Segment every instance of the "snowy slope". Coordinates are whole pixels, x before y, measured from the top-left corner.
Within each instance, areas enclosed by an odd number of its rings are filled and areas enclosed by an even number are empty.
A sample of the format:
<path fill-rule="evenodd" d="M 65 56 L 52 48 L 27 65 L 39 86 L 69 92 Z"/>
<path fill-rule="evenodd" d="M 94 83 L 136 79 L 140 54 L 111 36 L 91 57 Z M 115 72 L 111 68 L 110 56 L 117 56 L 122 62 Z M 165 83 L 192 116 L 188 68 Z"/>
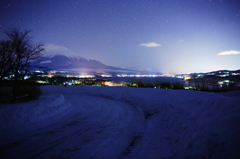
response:
<path fill-rule="evenodd" d="M 68 87 L 54 86 L 44 86 L 42 89 L 44 94 L 40 100 L 10 105 L 0 105 L 0 138 L 2 142 L 0 144 L 0 157 L 3 158 L 117 158 L 239 158 L 240 154 L 239 150 L 240 144 L 240 92 L 238 91 L 223 93 L 210 93 L 187 90 L 168 90 L 141 88 L 117 87 L 66 86 Z"/>
<path fill-rule="evenodd" d="M 22 104 L 8 105 L 1 107 L 0 116 L 1 121 L 0 125 L 1 129 L 0 130 L 0 134 L 4 133 L 5 132 L 13 131 L 12 128 L 17 129 L 23 129 L 27 128 L 44 121 L 57 118 L 65 114 L 69 111 L 71 110 L 72 106 L 69 102 L 66 102 L 64 97 L 62 94 L 56 95 L 53 94 L 48 96 L 44 97 L 38 101 L 33 101 L 26 103 Z"/>
<path fill-rule="evenodd" d="M 42 67 L 46 67 L 49 69 L 54 69 L 56 70 L 61 69 L 65 69 L 67 70 L 75 68 L 112 68 L 112 67 L 104 65 L 104 64 L 98 61 L 94 60 L 88 60 L 84 58 L 82 58 L 78 56 L 75 57 L 67 56 L 60 54 L 55 54 L 57 55 L 45 56 L 45 57 L 31 63 L 31 65 L 36 66 Z"/>

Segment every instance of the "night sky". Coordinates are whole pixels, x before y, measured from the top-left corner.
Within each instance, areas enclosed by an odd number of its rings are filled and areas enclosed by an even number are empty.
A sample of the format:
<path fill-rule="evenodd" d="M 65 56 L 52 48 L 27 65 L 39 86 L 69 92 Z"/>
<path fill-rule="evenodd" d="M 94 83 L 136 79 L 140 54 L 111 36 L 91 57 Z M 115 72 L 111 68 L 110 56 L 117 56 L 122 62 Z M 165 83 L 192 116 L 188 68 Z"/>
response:
<path fill-rule="evenodd" d="M 85 58 L 98 60 L 107 65 L 125 68 L 137 69 L 157 71 L 167 73 L 204 72 L 225 69 L 233 70 L 240 69 L 240 0 L 23 0 L 1 0 L 0 5 L 0 37 L 3 38 L 3 31 L 12 28 L 16 28 L 32 30 L 31 35 L 34 41 L 44 43 L 47 55 L 54 51 L 65 52 L 78 55 Z"/>

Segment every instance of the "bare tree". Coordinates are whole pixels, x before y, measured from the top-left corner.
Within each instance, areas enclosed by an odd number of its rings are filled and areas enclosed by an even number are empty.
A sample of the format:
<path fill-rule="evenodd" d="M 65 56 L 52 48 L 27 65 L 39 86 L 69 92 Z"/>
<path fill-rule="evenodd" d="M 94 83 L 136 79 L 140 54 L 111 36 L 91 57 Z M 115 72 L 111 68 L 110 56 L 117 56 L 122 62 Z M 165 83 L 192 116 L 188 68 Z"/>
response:
<path fill-rule="evenodd" d="M 30 62 L 38 59 L 42 57 L 42 51 L 44 50 L 43 45 L 44 44 L 33 44 L 31 40 L 31 37 L 29 36 L 30 30 L 20 31 L 22 30 L 16 29 L 11 29 L 6 31 L 5 32 L 5 39 L 0 41 L 0 62 L 4 62 L 0 65 L 1 80 L 6 73 L 6 70 L 12 72 L 14 76 L 14 83 L 13 90 L 12 94 L 15 95 L 18 87 L 17 86 L 17 82 L 19 79 L 19 75 L 21 71 L 22 76 L 21 77 L 23 80 L 30 66 Z"/>
<path fill-rule="evenodd" d="M 12 56 L 11 53 L 12 55 L 11 47 L 11 43 L 12 42 L 8 41 L 1 40 L 0 43 L 0 78 L 1 80 L 6 76 L 9 74 L 9 70 L 8 69 L 10 62 L 10 57 Z"/>

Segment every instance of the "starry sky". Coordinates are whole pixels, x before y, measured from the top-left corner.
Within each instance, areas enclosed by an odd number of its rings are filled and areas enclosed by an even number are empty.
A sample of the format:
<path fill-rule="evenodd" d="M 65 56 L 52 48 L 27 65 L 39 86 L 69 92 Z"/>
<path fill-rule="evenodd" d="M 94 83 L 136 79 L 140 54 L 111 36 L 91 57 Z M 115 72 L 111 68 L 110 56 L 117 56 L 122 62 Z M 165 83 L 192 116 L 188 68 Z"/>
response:
<path fill-rule="evenodd" d="M 141 70 L 157 71 L 164 73 L 175 73 L 202 72 L 213 71 L 223 69 L 235 70 L 240 69 L 240 0 L 1 0 L 0 5 L 0 36 L 2 40 L 4 30 L 15 28 L 26 30 L 32 30 L 31 35 L 34 41 L 43 43 L 46 49 L 45 54 L 50 54 L 55 51 L 68 53 L 73 55 L 76 54 L 84 58 L 97 60 L 107 65 L 111 66 Z"/>

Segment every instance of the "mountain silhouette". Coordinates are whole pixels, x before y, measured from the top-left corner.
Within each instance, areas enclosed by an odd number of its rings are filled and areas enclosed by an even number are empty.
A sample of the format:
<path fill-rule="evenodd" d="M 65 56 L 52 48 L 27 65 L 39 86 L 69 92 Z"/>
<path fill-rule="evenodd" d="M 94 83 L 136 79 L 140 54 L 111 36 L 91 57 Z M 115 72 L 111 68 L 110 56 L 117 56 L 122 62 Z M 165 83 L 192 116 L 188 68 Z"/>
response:
<path fill-rule="evenodd" d="M 64 55 L 60 54 L 58 54 L 51 56 L 47 56 L 40 59 L 31 63 L 31 65 L 39 67 L 45 67 L 49 69 L 56 70 L 68 70 L 80 68 L 83 69 L 108 69 L 125 70 L 120 68 L 109 66 L 108 66 L 100 62 L 101 61 L 93 60 L 89 59 L 89 60 L 78 56 L 74 57 Z"/>

